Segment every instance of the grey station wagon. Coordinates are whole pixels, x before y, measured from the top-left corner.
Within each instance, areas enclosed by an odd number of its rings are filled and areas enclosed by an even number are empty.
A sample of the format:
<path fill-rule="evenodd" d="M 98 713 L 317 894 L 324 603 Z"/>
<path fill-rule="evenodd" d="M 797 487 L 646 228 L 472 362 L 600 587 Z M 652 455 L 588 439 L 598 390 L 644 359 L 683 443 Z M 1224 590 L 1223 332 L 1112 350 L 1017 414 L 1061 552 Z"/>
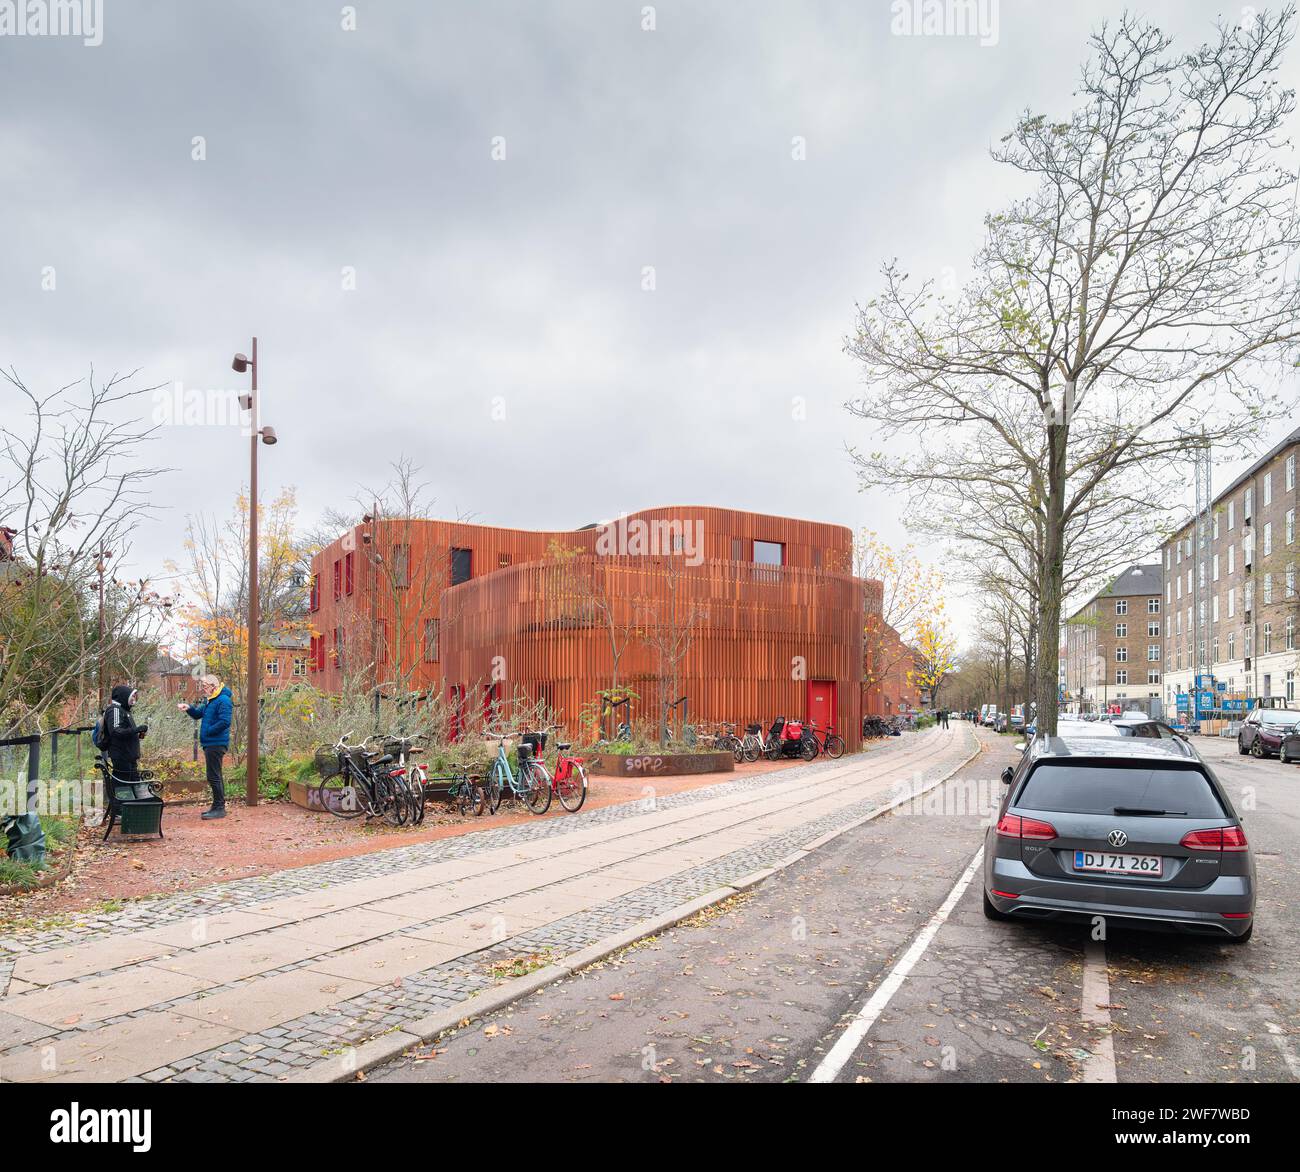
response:
<path fill-rule="evenodd" d="M 1252 934 L 1256 892 L 1255 865 L 1241 823 L 1220 783 L 1192 746 L 1180 738 L 1065 736 L 1037 738 L 1028 745 L 1019 764 L 1001 775 L 1006 788 L 996 824 L 987 831 L 984 861 L 984 914 L 991 919 L 1106 919 L 1245 942 Z"/>

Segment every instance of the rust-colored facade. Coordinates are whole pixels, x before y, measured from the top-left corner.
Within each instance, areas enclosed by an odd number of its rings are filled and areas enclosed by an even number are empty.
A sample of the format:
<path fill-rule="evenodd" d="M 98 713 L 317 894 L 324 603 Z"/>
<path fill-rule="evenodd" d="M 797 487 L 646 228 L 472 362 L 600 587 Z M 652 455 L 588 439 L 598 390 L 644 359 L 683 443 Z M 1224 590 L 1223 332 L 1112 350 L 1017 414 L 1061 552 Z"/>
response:
<path fill-rule="evenodd" d="M 869 590 L 851 574 L 852 533 L 840 526 L 716 508 L 684 507 L 647 510 L 579 530 L 536 532 L 444 521 L 373 519 L 344 534 L 314 558 L 309 678 L 324 691 L 339 691 L 352 678 L 398 693 L 427 690 L 454 699 L 467 710 L 521 695 L 547 704 L 572 731 L 601 690 L 617 684 L 638 694 L 633 717 L 655 728 L 667 701 L 687 696 L 691 721 L 769 721 L 776 715 L 832 721 L 853 747 L 859 744 L 863 711 L 863 629 Z"/>

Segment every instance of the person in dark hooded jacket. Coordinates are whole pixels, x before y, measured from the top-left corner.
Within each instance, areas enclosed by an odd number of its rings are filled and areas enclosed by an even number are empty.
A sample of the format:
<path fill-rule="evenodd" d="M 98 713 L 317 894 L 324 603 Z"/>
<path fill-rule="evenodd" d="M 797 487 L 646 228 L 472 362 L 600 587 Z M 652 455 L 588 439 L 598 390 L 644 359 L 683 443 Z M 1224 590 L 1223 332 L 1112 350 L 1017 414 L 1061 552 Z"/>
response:
<path fill-rule="evenodd" d="M 147 731 L 147 725 L 136 724 L 131 711 L 137 699 L 137 690 L 123 683 L 112 688 L 110 703 L 103 714 L 101 740 L 103 750 L 110 762 L 115 775 L 125 780 L 133 779 L 137 775 L 141 750 L 140 742 Z"/>

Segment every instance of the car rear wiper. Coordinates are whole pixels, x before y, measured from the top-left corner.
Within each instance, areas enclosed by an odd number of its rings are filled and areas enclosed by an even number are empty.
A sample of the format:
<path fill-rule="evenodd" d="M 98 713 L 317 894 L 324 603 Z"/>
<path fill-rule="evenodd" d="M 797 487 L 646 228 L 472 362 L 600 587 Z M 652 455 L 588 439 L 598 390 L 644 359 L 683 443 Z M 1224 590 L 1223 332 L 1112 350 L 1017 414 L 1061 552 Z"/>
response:
<path fill-rule="evenodd" d="M 1160 816 L 1165 815 L 1186 816 L 1186 811 L 1173 811 L 1157 809 L 1122 807 L 1115 807 L 1112 812 L 1116 816 Z"/>

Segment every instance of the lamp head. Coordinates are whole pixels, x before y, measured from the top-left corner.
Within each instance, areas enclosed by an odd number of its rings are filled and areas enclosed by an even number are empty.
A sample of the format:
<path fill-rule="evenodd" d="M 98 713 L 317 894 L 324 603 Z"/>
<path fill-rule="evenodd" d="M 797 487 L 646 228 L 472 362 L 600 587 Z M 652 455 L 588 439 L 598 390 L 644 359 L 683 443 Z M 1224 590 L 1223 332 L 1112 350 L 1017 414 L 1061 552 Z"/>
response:
<path fill-rule="evenodd" d="M 279 440 L 273 427 L 266 426 L 261 429 L 262 442 L 267 445 L 274 445 Z"/>
<path fill-rule="evenodd" d="M 249 366 L 249 360 L 243 353 L 237 353 L 234 357 L 232 363 L 232 368 L 235 372 L 242 373 L 246 372 Z"/>

